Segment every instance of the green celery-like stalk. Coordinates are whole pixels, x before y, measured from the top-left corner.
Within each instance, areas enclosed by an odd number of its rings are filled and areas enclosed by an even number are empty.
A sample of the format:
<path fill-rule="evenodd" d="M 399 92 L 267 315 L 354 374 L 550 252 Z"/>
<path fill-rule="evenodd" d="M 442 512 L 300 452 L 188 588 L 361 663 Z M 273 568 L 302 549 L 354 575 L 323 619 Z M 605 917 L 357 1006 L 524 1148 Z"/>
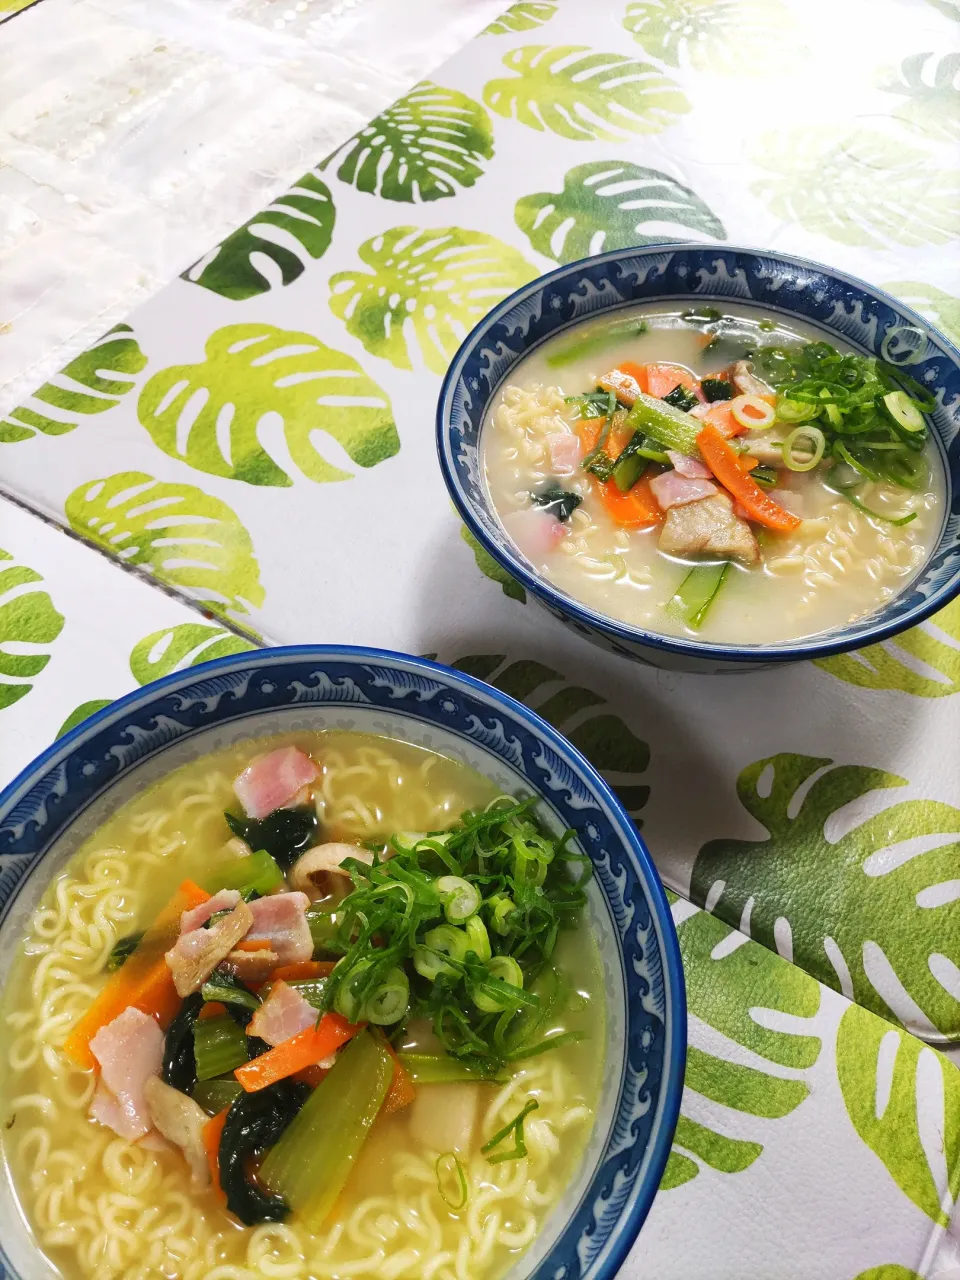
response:
<path fill-rule="evenodd" d="M 234 859 L 219 865 L 202 886 L 208 892 L 213 894 L 222 889 L 233 889 L 242 892 L 255 891 L 263 897 L 283 886 L 285 882 L 281 869 L 272 856 L 263 849 L 248 856 Z"/>
<path fill-rule="evenodd" d="M 280 1196 L 299 1214 L 307 1230 L 318 1232 L 331 1211 L 353 1167 L 384 1100 L 393 1075 L 393 1062 L 385 1047 L 367 1031 L 356 1035 L 339 1055 L 333 1068 L 315 1089 L 275 1146 L 269 1151 L 259 1171 L 259 1179 L 275 1194 Z"/>
<path fill-rule="evenodd" d="M 194 1047 L 198 1081 L 205 1081 L 223 1075 L 248 1061 L 247 1037 L 245 1031 L 226 1015 L 197 1020 L 194 1029 Z"/>
<path fill-rule="evenodd" d="M 193 1099 L 212 1117 L 231 1105 L 233 1101 L 243 1093 L 243 1089 L 233 1077 L 228 1077 L 199 1081 L 192 1092 Z"/>
<path fill-rule="evenodd" d="M 641 392 L 628 414 L 627 426 L 643 431 L 667 448 L 691 457 L 701 457 L 695 440 L 702 425 L 699 421 L 692 421 L 687 414 L 656 398 Z"/>
<path fill-rule="evenodd" d="M 338 955 L 343 954 L 343 949 L 336 941 L 337 930 L 343 916 L 327 908 L 309 908 L 306 914 L 307 922 L 310 929 L 315 954 Z"/>
<path fill-rule="evenodd" d="M 639 337 L 647 330 L 646 321 L 633 319 L 617 321 L 598 332 L 591 333 L 575 339 L 554 351 L 547 358 L 547 364 L 551 367 L 562 367 L 587 355 L 595 353 L 628 337 Z"/>
<path fill-rule="evenodd" d="M 414 1083 L 420 1085 L 467 1082 L 505 1083 L 509 1079 L 509 1075 L 503 1072 L 488 1074 L 477 1067 L 444 1054 L 408 1053 L 402 1052 L 397 1055 L 400 1062 L 410 1076 Z"/>
<path fill-rule="evenodd" d="M 720 590 L 730 568 L 729 561 L 694 566 L 682 581 L 676 593 L 669 603 L 667 608 L 693 629 L 701 627 L 710 607 Z"/>

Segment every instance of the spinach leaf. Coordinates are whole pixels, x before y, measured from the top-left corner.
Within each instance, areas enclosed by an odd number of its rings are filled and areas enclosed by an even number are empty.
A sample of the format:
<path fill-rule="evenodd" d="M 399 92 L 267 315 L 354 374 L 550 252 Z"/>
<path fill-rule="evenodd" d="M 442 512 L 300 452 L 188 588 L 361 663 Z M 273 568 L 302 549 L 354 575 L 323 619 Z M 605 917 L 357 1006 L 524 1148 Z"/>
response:
<path fill-rule="evenodd" d="M 261 820 L 250 819 L 227 812 L 224 816 L 231 831 L 246 842 L 254 852 L 263 850 L 270 854 L 284 871 L 288 870 L 298 856 L 317 843 L 319 835 L 319 824 L 315 810 L 309 806 L 276 810 Z"/>
<path fill-rule="evenodd" d="M 218 1153 L 220 1183 L 226 1195 L 228 1209 L 248 1227 L 267 1221 L 282 1221 L 291 1211 L 283 1197 L 267 1193 L 247 1179 L 245 1168 L 248 1158 L 259 1154 L 276 1143 L 299 1111 L 311 1091 L 308 1085 L 283 1080 L 257 1092 L 240 1095 L 231 1105 L 222 1132 Z"/>
<path fill-rule="evenodd" d="M 577 493 L 565 491 L 558 487 L 552 487 L 531 496 L 534 503 L 562 522 L 566 522 L 581 503 L 583 498 Z"/>
<path fill-rule="evenodd" d="M 196 1062 L 194 1051 L 194 1026 L 204 1002 L 201 994 L 197 992 L 186 997 L 166 1032 L 161 1076 L 164 1082 L 186 1094 L 190 1095 L 197 1082 Z"/>

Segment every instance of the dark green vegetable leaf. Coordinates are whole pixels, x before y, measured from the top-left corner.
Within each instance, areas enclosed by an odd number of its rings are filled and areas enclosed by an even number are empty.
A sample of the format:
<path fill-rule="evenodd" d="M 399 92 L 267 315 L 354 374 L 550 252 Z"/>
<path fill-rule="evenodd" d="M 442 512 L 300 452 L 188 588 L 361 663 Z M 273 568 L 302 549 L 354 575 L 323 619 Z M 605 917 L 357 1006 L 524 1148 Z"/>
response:
<path fill-rule="evenodd" d="M 112 949 L 108 958 L 106 967 L 108 971 L 115 971 L 121 967 L 137 947 L 143 936 L 143 930 L 118 940 Z"/>
<path fill-rule="evenodd" d="M 733 399 L 736 393 L 732 384 L 726 378 L 704 378 L 701 383 L 701 390 L 709 403 Z"/>
<path fill-rule="evenodd" d="M 534 503 L 562 522 L 568 521 L 574 510 L 582 504 L 582 495 L 556 487 L 552 487 L 531 496 Z"/>
<path fill-rule="evenodd" d="M 289 1206 L 280 1196 L 268 1194 L 246 1178 L 246 1164 L 248 1159 L 275 1144 L 298 1113 L 311 1091 L 309 1086 L 285 1080 L 254 1093 L 244 1093 L 231 1104 L 223 1129 L 218 1154 L 220 1183 L 226 1195 L 228 1209 L 248 1227 L 267 1221 L 282 1221 L 289 1213 Z"/>
<path fill-rule="evenodd" d="M 698 402 L 697 396 L 679 384 L 665 396 L 662 397 L 663 401 L 685 412 L 689 412 Z"/>
<path fill-rule="evenodd" d="M 310 806 L 276 810 L 261 821 L 226 813 L 225 818 L 231 831 L 246 842 L 253 851 L 265 850 L 285 872 L 300 855 L 319 841 L 319 824 L 315 810 Z"/>
<path fill-rule="evenodd" d="M 186 997 L 166 1032 L 161 1077 L 164 1082 L 186 1094 L 191 1095 L 197 1081 L 197 1075 L 194 1048 L 194 1027 L 204 1002 L 201 994 L 197 992 Z"/>

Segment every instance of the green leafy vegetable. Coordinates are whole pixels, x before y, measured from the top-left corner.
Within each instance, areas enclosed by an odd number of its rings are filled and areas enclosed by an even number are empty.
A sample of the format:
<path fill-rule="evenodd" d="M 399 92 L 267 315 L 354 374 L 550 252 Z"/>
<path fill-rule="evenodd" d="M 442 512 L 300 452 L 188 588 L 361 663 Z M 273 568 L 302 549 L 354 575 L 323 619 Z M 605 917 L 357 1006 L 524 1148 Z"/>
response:
<path fill-rule="evenodd" d="M 288 870 L 297 857 L 319 841 L 319 824 L 315 810 L 308 806 L 276 810 L 261 821 L 227 813 L 224 816 L 232 833 L 243 840 L 255 851 L 263 850 L 271 856 L 283 871 Z"/>
<path fill-rule="evenodd" d="M 667 606 L 669 612 L 694 629 L 701 627 L 730 570 L 730 561 L 696 565 L 686 575 Z"/>
<path fill-rule="evenodd" d="M 202 986 L 201 994 L 205 1002 L 222 1002 L 235 1020 L 246 1026 L 252 1014 L 261 1004 L 260 997 L 248 988 L 240 979 L 221 968 L 216 970 Z"/>
<path fill-rule="evenodd" d="M 700 458 L 696 440 L 701 424 L 690 420 L 685 413 L 664 401 L 641 392 L 627 416 L 627 426 L 643 431 L 666 449 L 672 449 L 687 456 Z"/>
<path fill-rule="evenodd" d="M 595 329 L 574 337 L 565 345 L 553 350 L 545 362 L 551 367 L 562 367 L 575 362 L 589 355 L 593 355 L 628 338 L 637 338 L 647 331 L 647 323 L 642 320 L 631 319 L 616 321 L 599 330 Z"/>
<path fill-rule="evenodd" d="M 525 1157 L 527 1152 L 524 1136 L 524 1121 L 529 1113 L 539 1108 L 538 1100 L 530 1099 L 516 1117 L 500 1130 L 486 1143 L 481 1148 L 481 1153 L 487 1155 L 488 1161 L 493 1164 Z M 514 1148 L 494 1154 L 489 1154 L 512 1133 L 515 1138 Z"/>
<path fill-rule="evenodd" d="M 196 1020 L 194 1027 L 194 1049 L 197 1079 L 203 1081 L 222 1076 L 249 1061 L 247 1037 L 243 1029 L 227 1014 Z"/>
<path fill-rule="evenodd" d="M 186 997 L 168 1029 L 165 1036 L 161 1075 L 163 1082 L 189 1095 L 197 1082 L 197 1072 L 194 1048 L 194 1027 L 204 1002 L 201 994 L 197 992 Z"/>
<path fill-rule="evenodd" d="M 260 1177 L 280 1204 L 288 1203 L 297 1212 L 308 1230 L 318 1231 L 330 1213 L 350 1173 L 380 1109 L 393 1076 L 394 1064 L 383 1043 L 366 1031 L 355 1036 L 337 1057 L 336 1063 L 306 1101 L 295 1120 L 269 1152 L 260 1169 Z"/>
<path fill-rule="evenodd" d="M 106 966 L 108 971 L 115 971 L 123 965 L 136 948 L 143 936 L 143 930 L 119 939 L 112 949 L 108 958 Z"/>
<path fill-rule="evenodd" d="M 239 890 L 243 896 L 265 896 L 278 889 L 285 884 L 283 873 L 276 861 L 264 848 L 249 856 L 232 859 L 221 864 L 203 883 L 203 888 L 212 895 L 222 889 Z"/>
<path fill-rule="evenodd" d="M 573 512 L 582 502 L 581 495 L 556 487 L 552 487 L 531 496 L 534 503 L 562 522 L 568 521 Z"/>
<path fill-rule="evenodd" d="M 770 488 L 775 487 L 778 482 L 778 474 L 775 467 L 766 465 L 761 465 L 754 468 L 750 473 L 755 482 L 762 487 Z"/>
<path fill-rule="evenodd" d="M 276 1151 L 282 1137 L 297 1116 L 311 1092 L 309 1086 L 284 1080 L 256 1092 L 242 1093 L 231 1105 L 222 1132 L 218 1155 L 220 1184 L 227 1196 L 227 1208 L 248 1227 L 267 1221 L 281 1221 L 290 1213 L 290 1206 L 281 1195 L 267 1193 L 247 1178 L 247 1160 L 270 1146 Z"/>
<path fill-rule="evenodd" d="M 685 413 L 694 407 L 698 402 L 697 396 L 679 383 L 666 396 L 662 397 L 663 403 L 669 404 Z"/>
<path fill-rule="evenodd" d="M 504 1072 L 489 1073 L 483 1069 L 452 1057 L 447 1054 L 433 1054 L 400 1052 L 398 1057 L 401 1064 L 407 1072 L 414 1084 L 423 1085 L 467 1082 L 476 1081 L 498 1083 L 505 1083 L 510 1077 Z"/>
<path fill-rule="evenodd" d="M 193 1098 L 209 1115 L 214 1116 L 230 1106 L 244 1092 L 241 1086 L 232 1075 L 227 1077 L 198 1082 L 193 1091 Z"/>
<path fill-rule="evenodd" d="M 565 403 L 575 406 L 577 418 L 583 420 L 593 419 L 608 416 L 610 411 L 610 393 L 606 391 L 597 391 L 589 393 L 564 397 Z"/>
<path fill-rule="evenodd" d="M 315 905 L 307 909 L 306 916 L 313 943 L 315 955 L 337 956 L 343 954 L 344 948 L 338 940 L 340 924 L 343 916 L 328 906 Z"/>
<path fill-rule="evenodd" d="M 701 382 L 701 389 L 707 401 L 711 403 L 733 399 L 736 393 L 735 389 L 729 381 L 723 378 L 704 378 Z"/>

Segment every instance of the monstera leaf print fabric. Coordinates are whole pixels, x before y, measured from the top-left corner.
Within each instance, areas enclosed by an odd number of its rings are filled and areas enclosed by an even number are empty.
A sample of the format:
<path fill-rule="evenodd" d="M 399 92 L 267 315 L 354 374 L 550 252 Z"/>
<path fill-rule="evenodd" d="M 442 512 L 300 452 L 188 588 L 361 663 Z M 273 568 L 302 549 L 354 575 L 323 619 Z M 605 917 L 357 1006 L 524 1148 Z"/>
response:
<path fill-rule="evenodd" d="M 542 612 L 459 526 L 437 473 L 432 426 L 441 376 L 462 338 L 492 305 L 538 274 L 591 252 L 666 239 L 763 244 L 828 262 L 889 288 L 955 339 L 960 335 L 960 181 L 957 142 L 960 11 L 952 0 L 594 0 L 522 0 L 328 157 L 306 157 L 301 178 L 0 420 L 0 467 L 16 496 L 91 545 L 85 548 L 6 506 L 0 528 L 0 727 L 0 761 L 8 776 L 44 744 L 116 695 L 175 670 L 263 642 L 358 642 L 434 654 L 528 702 L 580 747 L 615 787 L 672 889 L 690 1003 L 690 1051 L 681 1120 L 661 1193 L 624 1276 L 684 1280 L 929 1280 L 960 1262 L 947 1231 L 960 1179 L 959 1071 L 945 1054 L 960 1048 L 960 619 L 956 604 L 898 639 L 819 662 L 730 678 L 643 669 L 592 647 Z"/>

